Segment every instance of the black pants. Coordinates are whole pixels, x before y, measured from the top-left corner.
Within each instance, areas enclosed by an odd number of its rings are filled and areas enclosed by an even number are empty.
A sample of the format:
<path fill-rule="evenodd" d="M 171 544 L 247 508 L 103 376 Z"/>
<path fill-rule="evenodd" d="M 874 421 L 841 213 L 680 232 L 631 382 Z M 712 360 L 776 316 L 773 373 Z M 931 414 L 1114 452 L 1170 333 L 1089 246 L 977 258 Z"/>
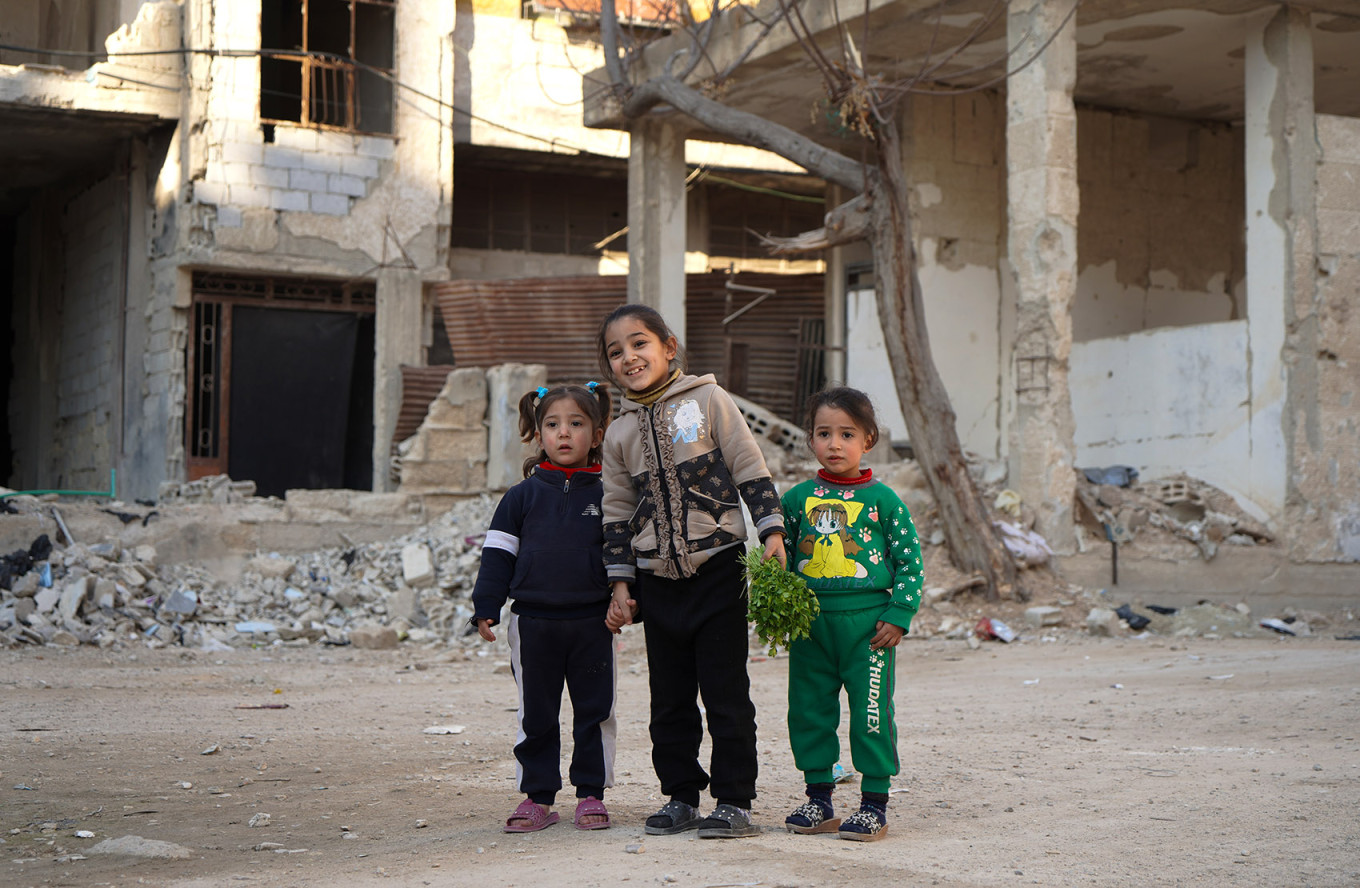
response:
<path fill-rule="evenodd" d="M 703 729 L 697 698 L 702 696 L 712 743 L 711 792 L 717 801 L 748 809 L 756 795 L 757 762 L 755 713 L 747 670 L 748 642 L 747 607 L 738 546 L 714 555 L 694 576 L 673 581 L 640 571 L 635 592 L 643 620 L 650 679 L 652 759 L 663 793 L 695 806 L 711 779 L 698 761 Z"/>
<path fill-rule="evenodd" d="M 546 619 L 512 614 L 507 621 L 507 636 L 511 649 L 513 673 L 519 690 L 519 732 L 514 751 L 517 762 L 517 775 L 520 791 L 538 804 L 551 805 L 562 786 L 560 767 L 561 746 L 559 716 L 564 682 L 573 705 L 573 746 L 569 777 L 579 799 L 590 795 L 602 799 L 605 787 L 612 785 L 616 727 L 614 715 L 615 695 L 615 661 L 613 639 L 602 616 L 569 620 Z"/>

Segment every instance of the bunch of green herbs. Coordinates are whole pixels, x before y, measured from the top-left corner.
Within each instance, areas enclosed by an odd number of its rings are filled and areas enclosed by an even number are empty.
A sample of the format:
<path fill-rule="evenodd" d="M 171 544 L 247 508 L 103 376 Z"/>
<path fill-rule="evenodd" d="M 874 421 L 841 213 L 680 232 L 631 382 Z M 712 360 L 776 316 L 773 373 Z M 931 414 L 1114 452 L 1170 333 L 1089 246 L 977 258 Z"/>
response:
<path fill-rule="evenodd" d="M 801 576 L 780 566 L 777 560 L 766 560 L 761 549 L 749 549 L 744 556 L 744 572 L 748 587 L 748 620 L 754 623 L 759 637 L 768 647 L 768 654 L 774 657 L 779 646 L 787 650 L 793 641 L 808 637 L 812 621 L 821 610 L 815 595 Z"/>

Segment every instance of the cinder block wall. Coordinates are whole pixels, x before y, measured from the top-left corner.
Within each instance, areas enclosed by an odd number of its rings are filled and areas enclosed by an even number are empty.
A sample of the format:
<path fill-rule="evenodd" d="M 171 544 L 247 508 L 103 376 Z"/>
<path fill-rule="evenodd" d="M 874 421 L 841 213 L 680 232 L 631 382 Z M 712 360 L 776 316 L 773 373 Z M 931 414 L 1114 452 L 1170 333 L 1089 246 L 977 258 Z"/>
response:
<path fill-rule="evenodd" d="M 117 400 L 119 308 L 121 297 L 124 198 L 114 177 L 102 180 L 70 200 L 64 207 L 61 225 L 66 250 L 65 275 L 60 294 L 49 293 L 47 298 L 61 298 L 58 374 L 56 426 L 48 456 L 48 476 L 67 489 L 108 489 L 110 467 L 114 465 L 114 407 Z"/>

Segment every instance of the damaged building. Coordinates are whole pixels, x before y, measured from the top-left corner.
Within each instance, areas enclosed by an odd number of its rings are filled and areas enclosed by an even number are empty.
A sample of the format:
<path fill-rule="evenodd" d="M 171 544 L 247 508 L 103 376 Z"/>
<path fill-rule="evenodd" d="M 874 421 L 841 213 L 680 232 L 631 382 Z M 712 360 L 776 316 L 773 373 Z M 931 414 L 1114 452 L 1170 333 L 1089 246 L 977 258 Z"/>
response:
<path fill-rule="evenodd" d="M 1355 574 L 1339 565 L 1360 560 L 1360 426 L 1357 422 L 1360 262 L 1360 10 L 1344 0 L 1211 0 L 1014 0 L 989 24 L 998 4 L 976 0 L 872 0 L 831 10 L 808 8 L 805 27 L 835 57 L 849 43 L 845 65 L 864 58 L 866 73 L 889 82 L 908 77 L 929 60 L 943 67 L 937 95 L 912 95 L 898 114 L 932 351 L 955 408 L 962 446 L 1005 469 L 1006 481 L 1037 514 L 1037 527 L 1059 552 L 1072 555 L 1092 541 L 1082 535 L 1074 468 L 1128 465 L 1150 479 L 1189 475 L 1228 492 L 1243 509 L 1278 533 L 1290 563 L 1338 564 L 1317 574 L 1338 593 L 1353 593 Z M 790 28 L 777 27 L 758 43 L 756 18 L 733 14 L 707 47 L 712 59 L 743 59 L 722 90 L 724 104 L 755 113 L 853 157 L 858 149 L 832 114 L 808 114 L 824 90 L 818 70 Z M 827 374 L 873 393 L 894 439 L 905 438 L 874 305 L 872 256 L 867 243 L 833 247 L 827 255 Z M 624 120 L 603 69 L 588 74 L 587 121 L 650 141 L 640 175 L 650 182 L 676 180 L 686 135 L 704 132 L 676 117 L 642 127 Z M 684 43 L 676 37 L 634 61 L 633 83 L 653 77 Z M 656 212 L 633 223 L 632 237 L 677 237 L 686 220 Z M 1072 574 L 1092 583 L 1109 581 L 1104 539 L 1097 557 L 1065 559 Z M 661 304 L 683 301 L 683 281 L 676 271 L 656 282 Z M 1272 561 L 1253 564 L 1249 576 L 1287 584 L 1289 571 Z M 713 69 L 700 64 L 689 82 L 700 83 Z M 956 58 L 949 52 L 976 36 Z"/>
<path fill-rule="evenodd" d="M 221 475 L 253 481 L 260 495 L 310 488 L 392 491 L 401 481 L 392 461 L 413 379 L 430 366 L 440 381 L 452 365 L 541 360 L 558 332 L 549 324 L 536 339 L 515 334 L 529 304 L 516 300 L 524 279 L 550 279 L 566 313 L 626 300 L 629 257 L 642 248 L 627 235 L 630 206 L 649 199 L 629 190 L 630 144 L 627 136 L 583 127 L 581 73 L 601 64 L 596 24 L 547 5 L 505 0 L 428 4 L 399 0 L 214 0 L 86 2 L 0 0 L 0 389 L 0 482 L 11 488 L 116 492 L 121 499 L 156 497 L 161 485 Z M 749 230 L 791 233 L 819 222 L 824 187 L 776 156 L 744 147 L 690 142 L 687 182 L 691 236 L 675 257 L 696 279 L 712 329 L 753 297 L 725 285 L 757 273 L 750 291 L 770 289 L 769 275 L 787 274 L 807 306 L 809 343 L 820 343 L 822 261 L 768 259 Z M 730 364 L 786 346 L 787 333 L 761 341 L 778 309 L 765 307 L 765 325 L 724 351 Z"/>

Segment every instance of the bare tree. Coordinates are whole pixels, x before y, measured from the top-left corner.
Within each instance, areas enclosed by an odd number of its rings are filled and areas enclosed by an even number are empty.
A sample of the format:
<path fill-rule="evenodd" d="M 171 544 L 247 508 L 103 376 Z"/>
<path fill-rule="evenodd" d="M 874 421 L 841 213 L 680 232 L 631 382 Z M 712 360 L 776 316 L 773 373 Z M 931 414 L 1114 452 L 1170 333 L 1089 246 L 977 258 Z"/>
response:
<path fill-rule="evenodd" d="M 649 15 L 667 17 L 672 30 L 687 36 L 689 45 L 673 54 L 657 73 L 640 76 L 639 54 L 650 35 L 621 25 L 615 0 L 601 0 L 599 10 L 608 86 L 620 117 L 629 122 L 670 110 L 681 112 L 708 130 L 733 141 L 769 150 L 855 195 L 827 213 L 823 228 L 791 238 L 769 240 L 775 252 L 802 252 L 866 239 L 873 246 L 877 306 L 897 393 L 911 443 L 937 505 L 954 565 L 985 580 L 989 599 L 1017 593 L 1017 567 L 992 524 L 990 514 L 966 465 L 956 429 L 956 416 L 930 351 L 897 117 L 903 97 L 913 94 L 953 94 L 992 87 L 1033 59 L 1012 59 L 1004 51 L 978 65 L 964 62 L 964 53 L 1005 16 L 1007 0 L 991 0 L 964 38 L 936 53 L 934 45 L 907 75 L 867 71 L 869 2 L 846 4 L 861 7 L 863 30 L 857 38 L 839 14 L 839 0 L 769 0 L 758 7 L 729 0 L 709 0 L 698 13 L 687 0 L 650 0 Z M 843 126 L 859 136 L 869 160 L 852 159 L 774 121 L 724 105 L 710 96 L 720 94 L 725 81 L 776 27 L 789 28 L 822 77 L 828 106 Z M 723 19 L 736 16 L 760 27 L 722 29 L 727 36 L 754 31 L 743 47 L 724 46 L 727 63 L 718 70 L 709 49 Z M 832 27 L 813 30 L 806 16 L 826 17 L 830 9 Z"/>

